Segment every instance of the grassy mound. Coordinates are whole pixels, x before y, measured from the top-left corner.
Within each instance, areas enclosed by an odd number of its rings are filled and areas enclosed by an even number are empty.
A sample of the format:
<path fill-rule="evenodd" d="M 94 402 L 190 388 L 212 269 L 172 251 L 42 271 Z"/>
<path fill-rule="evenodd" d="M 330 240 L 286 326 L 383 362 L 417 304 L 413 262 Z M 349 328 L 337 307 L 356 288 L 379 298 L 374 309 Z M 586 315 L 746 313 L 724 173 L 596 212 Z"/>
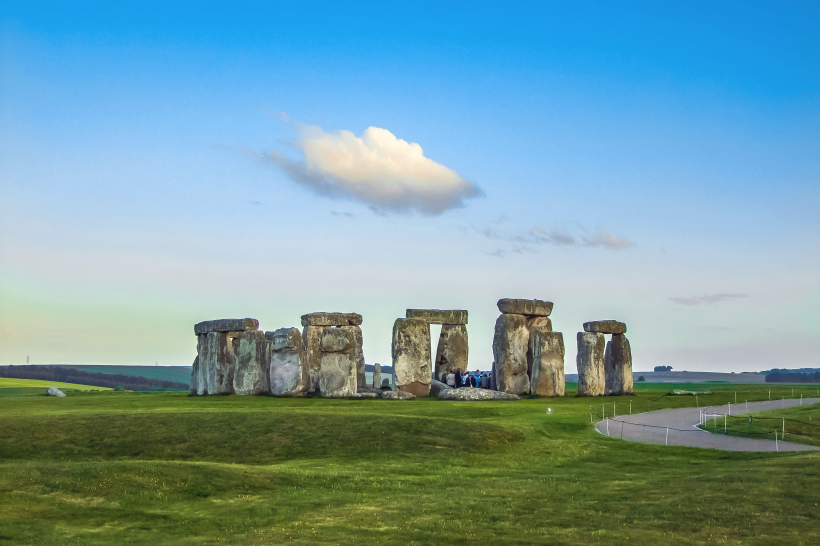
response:
<path fill-rule="evenodd" d="M 694 405 L 695 398 L 668 396 L 675 385 L 640 385 L 636 397 L 527 399 L 516 402 L 453 403 L 429 399 L 401 402 L 370 400 L 277 399 L 262 397 L 189 397 L 179 393 L 77 392 L 57 403 L 44 397 L 3 397 L 0 405 L 0 544 L 295 544 L 601 544 L 819 543 L 820 455 L 809 453 L 769 454 L 728 452 L 628 443 L 593 432 L 589 413 L 627 413 L 631 400 L 633 412 Z M 715 387 L 701 404 L 719 405 L 732 399 L 737 388 L 745 400 L 766 399 L 768 386 Z"/>

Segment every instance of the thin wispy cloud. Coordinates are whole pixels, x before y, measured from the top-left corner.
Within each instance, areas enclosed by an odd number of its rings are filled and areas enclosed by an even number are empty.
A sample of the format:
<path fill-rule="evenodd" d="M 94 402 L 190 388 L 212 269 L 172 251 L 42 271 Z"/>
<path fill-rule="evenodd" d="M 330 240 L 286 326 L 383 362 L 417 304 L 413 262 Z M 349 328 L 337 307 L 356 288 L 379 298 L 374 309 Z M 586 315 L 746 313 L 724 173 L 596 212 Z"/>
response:
<path fill-rule="evenodd" d="M 502 257 L 509 252 L 524 253 L 537 251 L 537 247 L 545 245 L 572 247 L 603 248 L 611 250 L 624 250 L 634 245 L 627 240 L 601 227 L 591 232 L 579 227 L 579 233 L 573 234 L 557 229 L 545 229 L 537 225 L 523 233 L 510 233 L 502 231 L 495 227 L 487 227 L 481 228 L 477 230 L 487 238 L 505 242 L 509 244 L 504 248 L 500 248 L 488 254 L 494 256 Z"/>
<path fill-rule="evenodd" d="M 428 215 L 438 215 L 450 209 L 462 207 L 468 199 L 481 195 L 480 187 L 462 177 L 456 171 L 426 157 L 421 145 L 398 138 L 388 130 L 370 126 L 359 137 L 350 131 L 326 132 L 320 127 L 291 121 L 283 114 L 282 119 L 292 125 L 296 132 L 296 140 L 288 144 L 303 154 L 304 160 L 287 159 L 278 148 L 255 156 L 282 169 L 293 181 L 310 189 L 318 194 L 330 197 L 352 199 L 367 204 L 374 210 L 385 212 L 416 211 Z"/>
<path fill-rule="evenodd" d="M 680 305 L 692 306 L 713 304 L 736 299 L 748 298 L 748 295 L 739 293 L 721 293 L 717 294 L 688 297 L 677 297 L 669 298 L 670 301 Z"/>

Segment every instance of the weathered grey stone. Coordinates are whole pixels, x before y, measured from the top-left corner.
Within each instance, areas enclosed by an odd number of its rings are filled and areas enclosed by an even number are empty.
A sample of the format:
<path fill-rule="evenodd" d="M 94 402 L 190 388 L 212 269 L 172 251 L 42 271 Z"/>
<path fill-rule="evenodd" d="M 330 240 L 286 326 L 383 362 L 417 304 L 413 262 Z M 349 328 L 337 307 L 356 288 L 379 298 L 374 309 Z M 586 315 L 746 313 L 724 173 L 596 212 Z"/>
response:
<path fill-rule="evenodd" d="M 519 396 L 514 394 L 471 387 L 466 388 L 450 389 L 439 391 L 438 398 L 442 400 L 461 401 L 505 400 L 520 400 Z"/>
<path fill-rule="evenodd" d="M 495 372 L 496 365 L 495 360 L 492 364 L 492 366 L 490 376 L 490 390 L 496 391 L 497 389 L 496 373 Z"/>
<path fill-rule="evenodd" d="M 527 351 L 527 375 L 532 379 L 534 343 L 534 339 L 533 335 L 536 330 L 544 332 L 552 332 L 552 325 L 550 317 L 534 316 L 527 318 L 527 326 L 530 334 Z"/>
<path fill-rule="evenodd" d="M 234 378 L 236 362 L 236 352 L 238 348 L 238 338 L 241 332 L 211 332 L 205 335 L 198 336 L 198 357 L 197 394 L 202 395 L 230 394 L 234 392 Z"/>
<path fill-rule="evenodd" d="M 435 364 L 435 377 L 440 377 L 442 373 L 448 373 L 459 369 L 463 371 L 467 371 L 468 361 L 468 338 L 466 325 L 443 325 L 441 331 L 437 349 Z"/>
<path fill-rule="evenodd" d="M 382 390 L 386 389 L 390 389 L 391 387 L 389 378 L 385 378 L 382 380 L 382 384 L 381 388 Z"/>
<path fill-rule="evenodd" d="M 578 348 L 576 361 L 578 374 L 578 396 L 599 396 L 605 393 L 604 353 L 605 349 L 605 335 L 600 333 L 578 332 L 577 337 L 577 344 Z"/>
<path fill-rule="evenodd" d="M 382 398 L 386 400 L 412 400 L 417 397 L 411 393 L 405 391 L 399 390 L 394 391 L 384 391 L 382 394 Z"/>
<path fill-rule="evenodd" d="M 372 399 L 375 398 L 379 398 L 381 395 L 381 391 L 377 392 L 372 392 L 368 391 L 362 392 L 360 391 L 353 395 L 353 397 L 358 398 L 368 398 Z"/>
<path fill-rule="evenodd" d="M 432 361 L 430 347 L 430 326 L 427 322 L 417 319 L 404 319 L 398 318 L 394 324 L 392 342 L 393 376 L 394 387 L 399 390 L 404 390 L 422 396 L 428 395 L 432 371 Z"/>
<path fill-rule="evenodd" d="M 352 350 L 354 342 L 352 332 L 345 327 L 326 327 L 323 332 L 320 349 L 322 353 L 348 352 Z"/>
<path fill-rule="evenodd" d="M 233 391 L 239 395 L 258 395 L 270 392 L 270 384 L 269 373 L 271 358 L 271 344 L 265 337 L 264 333 L 258 330 L 240 332 L 237 337 L 238 345 L 236 352 L 235 368 L 233 380 Z"/>
<path fill-rule="evenodd" d="M 380 389 L 382 384 L 381 370 L 381 366 L 379 363 L 375 363 L 372 375 L 372 384 L 373 388 Z"/>
<path fill-rule="evenodd" d="M 342 352 L 337 353 L 321 353 L 319 380 L 319 390 L 322 396 L 332 398 L 340 398 L 353 396 L 357 393 L 356 376 L 356 368 L 350 354 Z"/>
<path fill-rule="evenodd" d="M 312 326 L 308 325 L 303 328 L 302 337 L 305 348 L 305 357 L 307 365 L 309 377 L 309 383 L 308 392 L 314 393 L 319 391 L 319 378 L 321 359 L 321 343 L 325 326 Z"/>
<path fill-rule="evenodd" d="M 530 344 L 533 349 L 533 358 L 530 390 L 531 394 L 543 396 L 563 396 L 565 392 L 565 385 L 564 362 L 565 350 L 562 332 L 549 332 L 539 329 L 535 329 L 530 332 Z"/>
<path fill-rule="evenodd" d="M 629 342 L 624 334 L 613 334 L 611 340 L 607 343 L 604 357 L 605 377 L 605 394 L 610 395 L 632 395 L 634 390 L 633 386 L 632 363 L 631 350 Z"/>
<path fill-rule="evenodd" d="M 198 390 L 199 359 L 199 356 L 197 355 L 192 365 L 192 371 L 190 383 L 189 393 L 192 395 L 196 395 Z"/>
<path fill-rule="evenodd" d="M 50 396 L 61 397 L 66 397 L 66 395 L 59 389 L 55 387 L 51 386 L 46 390 L 46 395 Z"/>
<path fill-rule="evenodd" d="M 337 326 L 356 325 L 358 326 L 362 324 L 362 315 L 355 313 L 325 312 L 317 312 L 302 315 L 301 320 L 303 327 L 310 326 Z"/>
<path fill-rule="evenodd" d="M 609 334 L 625 334 L 627 330 L 626 324 L 624 323 L 613 320 L 605 320 L 603 321 L 593 321 L 584 323 L 583 327 L 585 332 Z"/>
<path fill-rule="evenodd" d="M 528 392 L 530 388 L 529 379 L 527 375 L 527 352 L 529 337 L 526 317 L 516 314 L 501 314 L 496 321 L 493 343 L 494 365 L 494 374 L 498 391 L 514 394 L 519 394 Z"/>
<path fill-rule="evenodd" d="M 498 310 L 504 314 L 512 314 L 532 316 L 550 316 L 553 308 L 553 303 L 540 300 L 508 299 L 500 299 L 497 303 Z"/>
<path fill-rule="evenodd" d="M 271 342 L 271 357 L 269 369 L 270 381 L 270 393 L 275 396 L 296 397 L 301 397 L 307 394 L 309 386 L 309 373 L 301 334 L 297 328 L 282 328 L 272 332 L 266 332 L 265 337 Z"/>
<path fill-rule="evenodd" d="M 223 319 L 208 321 L 197 323 L 194 327 L 195 335 L 202 335 L 214 332 L 234 332 L 250 330 L 257 330 L 259 325 L 258 320 L 249 318 L 243 319 Z"/>
<path fill-rule="evenodd" d="M 363 338 L 361 328 L 355 325 L 349 325 L 351 326 L 343 327 L 348 329 L 352 332 L 353 342 L 353 360 L 356 367 L 357 375 L 357 386 L 365 387 L 367 382 L 366 380 L 365 359 L 363 353 Z"/>
<path fill-rule="evenodd" d="M 357 393 L 375 393 L 379 395 L 380 395 L 382 391 L 380 388 L 376 388 L 367 386 L 363 387 L 358 387 Z"/>
<path fill-rule="evenodd" d="M 437 397 L 442 390 L 451 390 L 451 388 L 444 383 L 440 381 L 433 379 L 430 386 L 430 394 Z"/>
<path fill-rule="evenodd" d="M 456 325 L 466 325 L 468 321 L 468 310 L 448 310 L 426 309 L 406 309 L 406 318 L 425 321 L 429 324 Z"/>

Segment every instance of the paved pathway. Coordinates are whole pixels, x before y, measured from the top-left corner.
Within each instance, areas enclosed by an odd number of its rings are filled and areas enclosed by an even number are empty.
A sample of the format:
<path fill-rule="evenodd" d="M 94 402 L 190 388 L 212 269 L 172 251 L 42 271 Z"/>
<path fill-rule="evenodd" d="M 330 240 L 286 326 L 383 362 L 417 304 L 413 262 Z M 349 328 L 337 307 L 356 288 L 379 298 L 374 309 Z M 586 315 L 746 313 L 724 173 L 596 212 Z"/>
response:
<path fill-rule="evenodd" d="M 817 447 L 783 441 L 743 438 L 707 432 L 696 427 L 701 421 L 701 410 L 707 414 L 706 420 L 729 413 L 729 405 L 704 408 L 686 408 L 661 410 L 632 415 L 626 415 L 597 422 L 595 426 L 598 432 L 614 437 L 638 442 L 709 448 L 732 451 L 797 451 L 818 449 Z M 798 399 L 791 399 L 748 403 L 748 411 L 746 404 L 731 404 L 731 416 L 754 412 L 796 406 L 802 402 Z M 807 398 L 802 400 L 803 406 L 820 402 L 820 398 Z"/>

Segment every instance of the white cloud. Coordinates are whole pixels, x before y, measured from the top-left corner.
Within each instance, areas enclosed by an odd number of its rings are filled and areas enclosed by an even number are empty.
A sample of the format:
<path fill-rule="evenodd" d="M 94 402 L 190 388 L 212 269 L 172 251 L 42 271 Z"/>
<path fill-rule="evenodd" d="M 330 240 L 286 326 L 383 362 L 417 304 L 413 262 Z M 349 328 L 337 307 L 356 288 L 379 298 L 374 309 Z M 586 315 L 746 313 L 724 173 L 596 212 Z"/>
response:
<path fill-rule="evenodd" d="M 502 257 L 509 251 L 520 253 L 535 252 L 534 246 L 543 245 L 552 245 L 572 247 L 599 247 L 614 250 L 624 250 L 634 245 L 627 240 L 616 235 L 601 227 L 590 233 L 580 227 L 581 233 L 574 236 L 567 232 L 555 229 L 546 230 L 537 225 L 524 233 L 506 233 L 492 227 L 477 230 L 489 239 L 505 241 L 509 243 L 509 249 L 498 249 L 494 252 L 488 254 L 493 256 Z"/>
<path fill-rule="evenodd" d="M 691 306 L 705 304 L 712 304 L 734 299 L 750 297 L 748 295 L 739 293 L 720 293 L 718 294 L 689 297 L 679 297 L 669 298 L 670 301 L 678 304 Z"/>
<path fill-rule="evenodd" d="M 463 206 L 465 200 L 482 194 L 478 186 L 466 180 L 455 171 L 426 157 L 421 146 L 398 138 L 385 128 L 369 127 L 359 136 L 345 130 L 334 133 L 325 132 L 321 127 L 292 122 L 298 136 L 292 145 L 304 154 L 304 161 L 291 161 L 275 149 L 261 155 L 262 159 L 279 166 L 296 182 L 324 195 L 351 198 L 368 204 L 382 211 L 414 210 L 424 214 L 437 215 L 449 209 Z M 289 121 L 285 115 L 281 119 Z"/>
<path fill-rule="evenodd" d="M 620 250 L 628 248 L 631 245 L 629 241 L 610 232 L 603 227 L 599 227 L 597 231 L 588 236 L 584 236 L 583 239 L 585 246 L 596 247 L 602 247 L 614 250 Z"/>

